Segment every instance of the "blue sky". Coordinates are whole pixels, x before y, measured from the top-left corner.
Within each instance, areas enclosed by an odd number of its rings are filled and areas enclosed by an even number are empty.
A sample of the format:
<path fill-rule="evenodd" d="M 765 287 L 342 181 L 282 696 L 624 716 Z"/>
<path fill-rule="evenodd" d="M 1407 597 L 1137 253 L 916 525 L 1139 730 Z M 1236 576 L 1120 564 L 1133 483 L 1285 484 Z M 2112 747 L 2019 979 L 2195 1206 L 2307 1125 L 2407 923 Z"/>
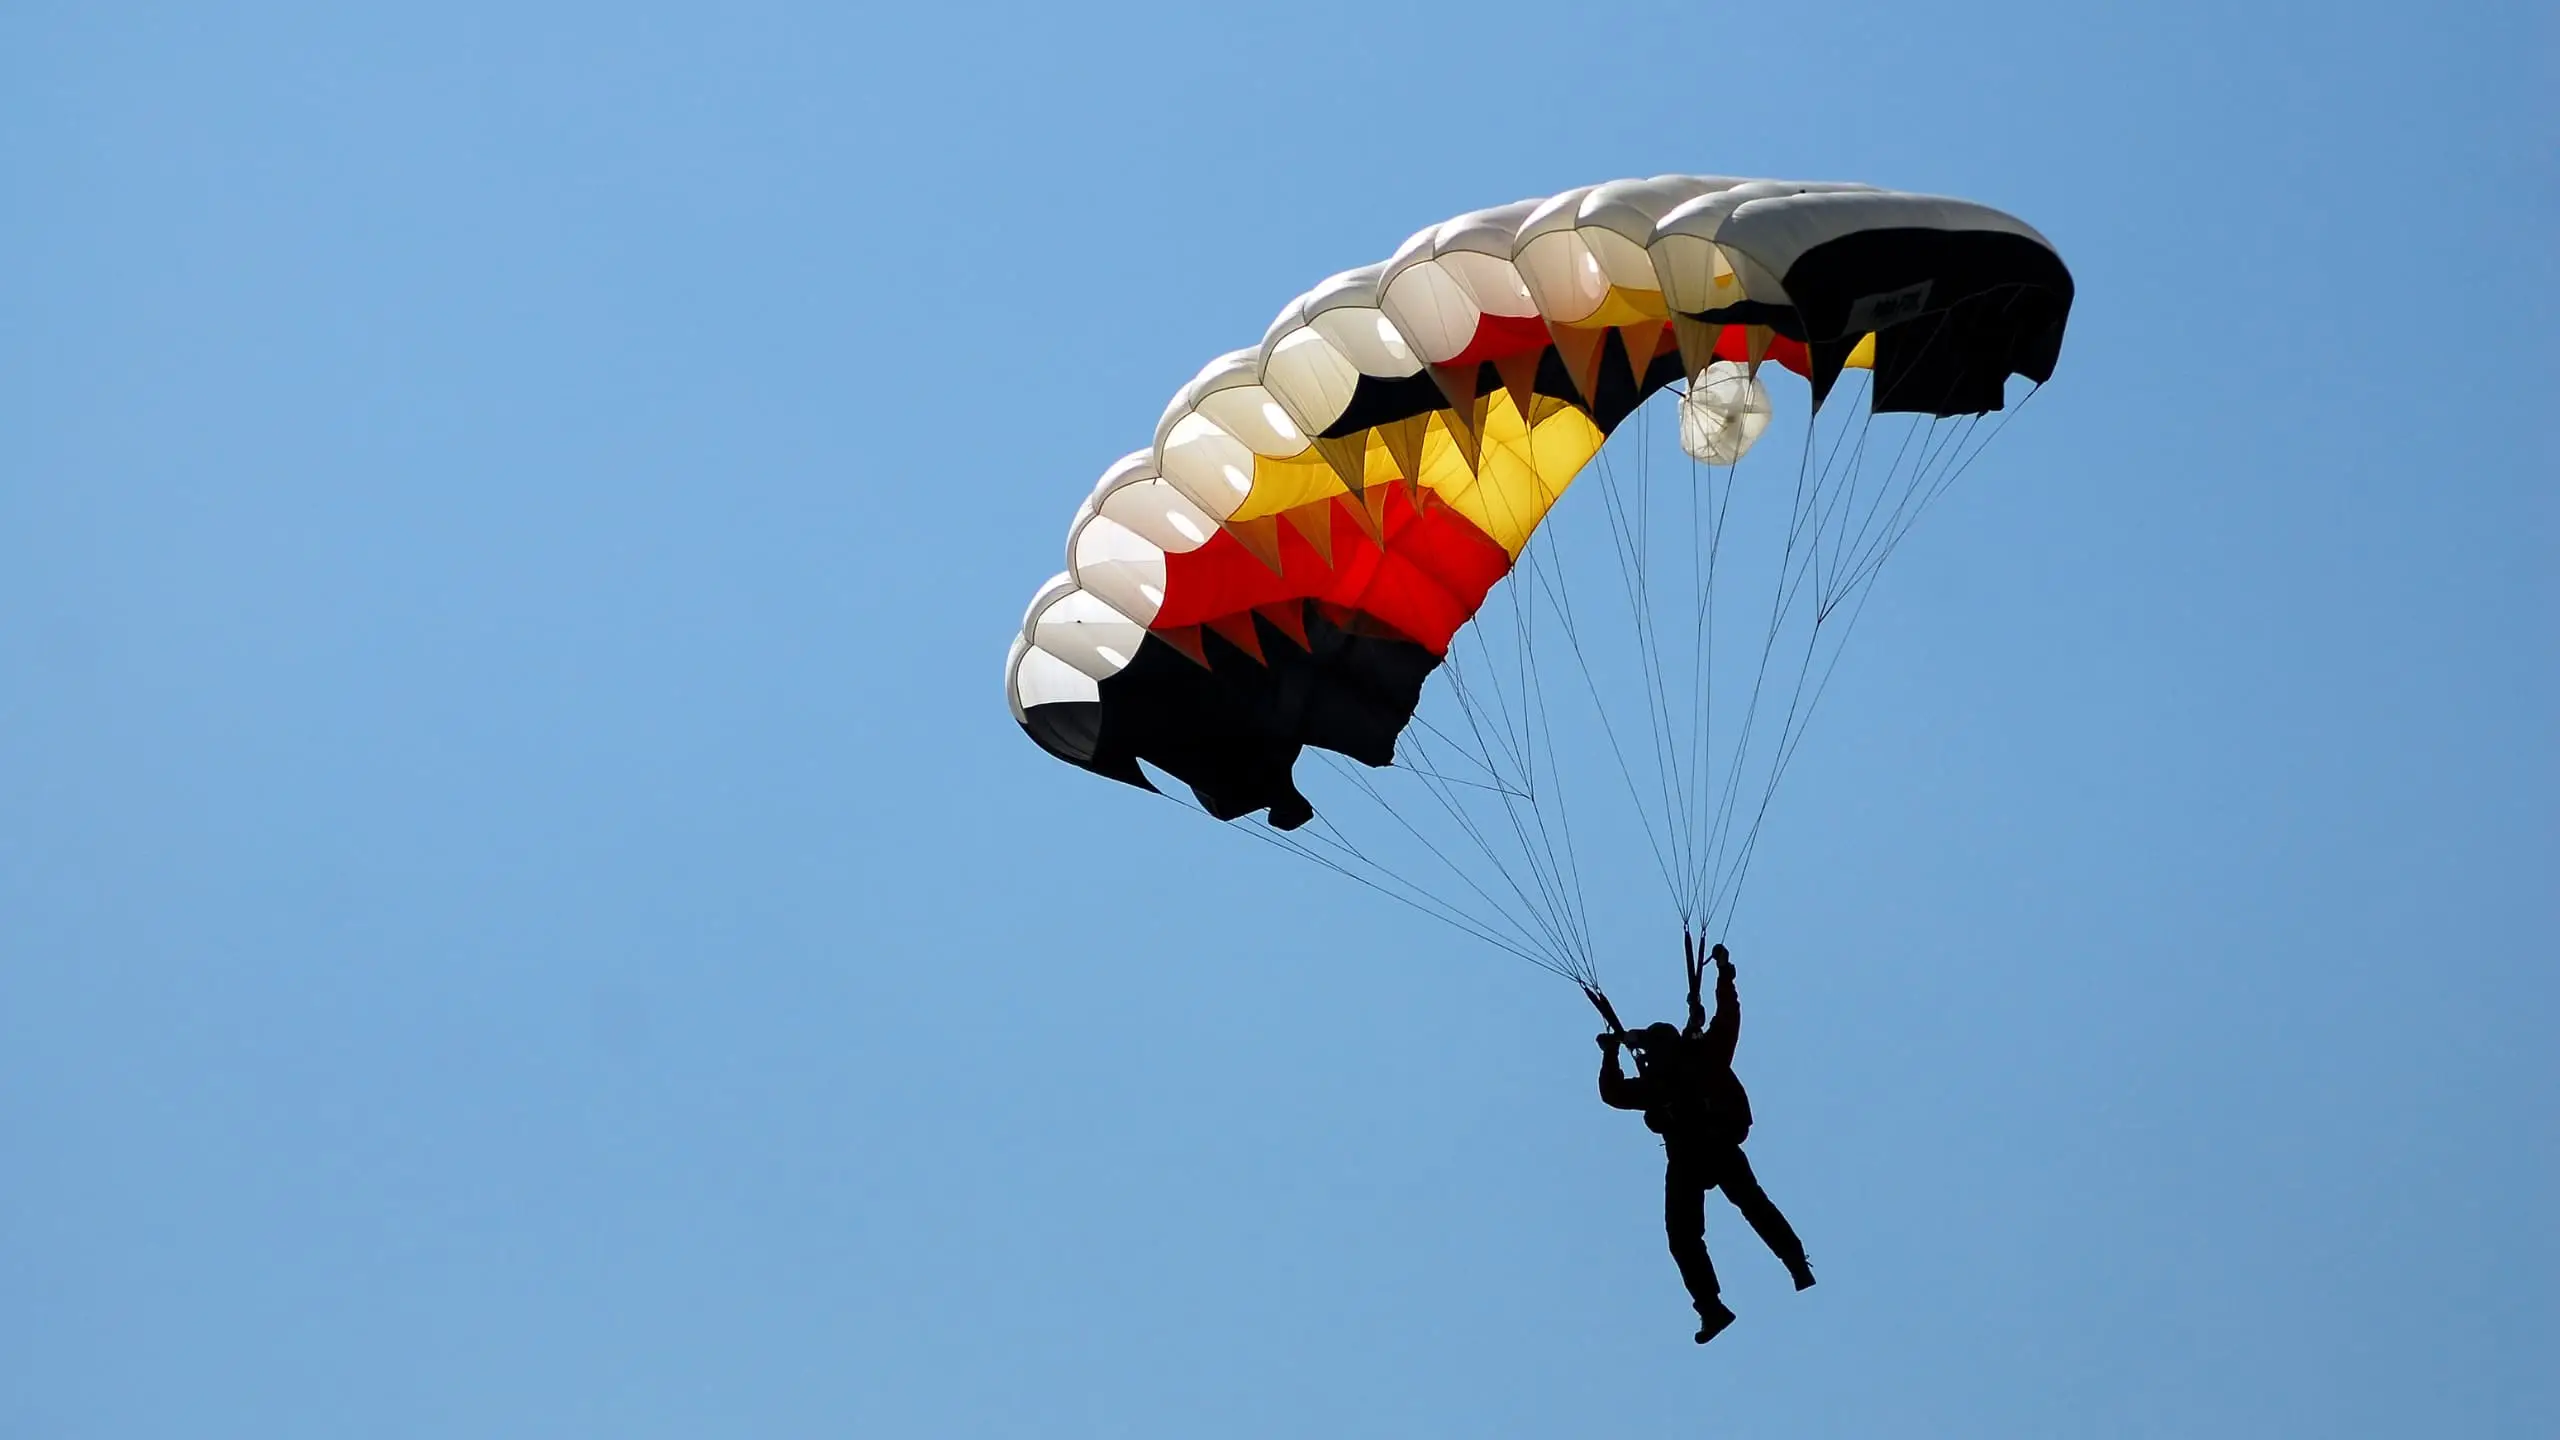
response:
<path fill-rule="evenodd" d="M 2555 784 L 2554 67 L 2547 6 L 1164 7 L 217 7 L 19 5 L 0 22 L 0 1433 L 17 1436 L 1738 1434 L 2543 1435 L 2560 1428 Z M 1808 1238 L 1824 1283 L 1799 1298 L 1717 1201 L 1709 1224 L 1742 1324 L 1699 1353 L 1658 1228 L 1658 1152 L 1590 1093 L 1590 1016 L 1569 987 L 1348 886 L 1039 755 L 1005 716 L 996 666 L 1079 496 L 1207 356 L 1251 339 L 1300 288 L 1460 209 L 1662 170 L 1853 178 L 2000 204 L 2052 236 L 2081 284 L 2060 377 L 1896 559 L 1756 867 L 1742 950 L 1759 1172 Z M 1675 998 L 1669 950 L 1604 960 L 1634 1011 Z"/>

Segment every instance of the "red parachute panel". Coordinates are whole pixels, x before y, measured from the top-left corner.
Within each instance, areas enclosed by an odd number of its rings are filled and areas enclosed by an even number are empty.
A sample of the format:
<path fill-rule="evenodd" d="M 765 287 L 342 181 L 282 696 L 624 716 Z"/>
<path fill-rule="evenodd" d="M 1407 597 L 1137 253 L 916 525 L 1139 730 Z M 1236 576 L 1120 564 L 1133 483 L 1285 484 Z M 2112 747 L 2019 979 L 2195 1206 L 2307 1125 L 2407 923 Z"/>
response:
<path fill-rule="evenodd" d="M 1205 623 L 1264 607 L 1309 600 L 1365 615 L 1441 655 L 1512 563 L 1506 551 L 1457 512 L 1425 495 L 1418 508 L 1405 485 L 1390 485 L 1378 515 L 1383 547 L 1343 509 L 1359 499 L 1327 503 L 1331 560 L 1291 524 L 1277 526 L 1279 565 L 1277 572 L 1230 534 L 1221 532 L 1195 551 L 1167 556 L 1166 596 L 1150 628 L 1159 631 Z"/>

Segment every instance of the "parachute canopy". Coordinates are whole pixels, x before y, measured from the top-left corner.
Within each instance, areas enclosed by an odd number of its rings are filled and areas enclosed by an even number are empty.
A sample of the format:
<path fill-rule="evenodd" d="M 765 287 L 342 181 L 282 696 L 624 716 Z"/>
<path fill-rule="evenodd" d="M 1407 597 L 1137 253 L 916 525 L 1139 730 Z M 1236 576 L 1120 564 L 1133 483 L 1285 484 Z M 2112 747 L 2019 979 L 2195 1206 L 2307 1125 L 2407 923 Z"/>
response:
<path fill-rule="evenodd" d="M 1181 780 L 1222 820 L 1264 810 L 1284 830 L 1311 817 L 1292 770 L 1308 745 L 1388 766 L 1429 676 L 1610 432 L 1656 390 L 1682 385 L 1681 447 L 1708 464 L 1731 465 L 1769 423 L 1760 365 L 1771 361 L 1808 379 L 1817 408 L 1846 369 L 1867 370 L 1872 411 L 1946 417 L 2000 410 L 2009 376 L 2043 383 L 2055 367 L 2073 293 L 2071 276 L 2044 237 L 2014 217 L 1971 202 L 1850 185 L 1668 176 L 1603 184 L 1460 216 L 1415 235 L 1385 261 L 1330 277 L 1284 308 L 1259 344 L 1218 356 L 1173 397 L 1148 446 L 1112 465 L 1072 519 L 1065 571 L 1036 592 L 1006 663 L 1011 713 L 1036 742 L 1061 760 L 1150 789 L 1141 761 Z"/>

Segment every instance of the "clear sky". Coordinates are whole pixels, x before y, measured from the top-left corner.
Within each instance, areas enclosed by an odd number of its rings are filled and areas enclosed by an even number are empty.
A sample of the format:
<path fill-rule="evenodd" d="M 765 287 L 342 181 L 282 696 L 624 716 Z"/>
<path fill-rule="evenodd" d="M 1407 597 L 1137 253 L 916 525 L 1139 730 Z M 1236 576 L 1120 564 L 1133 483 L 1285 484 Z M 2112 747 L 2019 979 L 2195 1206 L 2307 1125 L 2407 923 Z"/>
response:
<path fill-rule="evenodd" d="M 2547 5 L 1464 6 L 69 6 L 29 1 L 0 14 L 0 1435 L 15 1437 L 1600 1435 L 2546 1436 L 2560 1432 L 2560 1076 L 2555 1073 L 2560 587 L 2552 407 L 2560 32 Z M 1454 212 L 1608 177 L 1670 170 L 1845 178 L 1981 198 L 2043 228 L 2081 285 L 2060 376 L 1894 561 L 1756 868 L 1742 951 L 1759 1172 L 1808 1238 L 1823 1284 L 1799 1297 L 1717 1201 L 1709 1225 L 1742 1323 L 1701 1353 L 1659 1232 L 1658 1151 L 1591 1094 L 1591 1016 L 1569 986 L 1333 879 L 1040 755 L 1005 714 L 997 666 L 1077 500 L 1207 356 L 1256 338 L 1281 301 Z M 1658 1013 L 1678 986 L 1666 929 L 1657 951 L 1603 957 L 1632 1009 Z"/>

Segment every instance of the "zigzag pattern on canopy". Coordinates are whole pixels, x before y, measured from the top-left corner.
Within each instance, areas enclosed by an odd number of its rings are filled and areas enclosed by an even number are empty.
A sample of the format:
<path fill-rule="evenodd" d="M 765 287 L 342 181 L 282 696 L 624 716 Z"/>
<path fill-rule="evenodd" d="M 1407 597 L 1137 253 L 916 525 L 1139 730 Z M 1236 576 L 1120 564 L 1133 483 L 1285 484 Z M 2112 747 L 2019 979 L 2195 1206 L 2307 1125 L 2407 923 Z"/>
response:
<path fill-rule="evenodd" d="M 1844 367 L 1872 368 L 1874 408 L 1945 415 L 1998 409 L 2008 375 L 2047 379 L 2058 355 L 2072 282 L 2052 248 L 2023 221 L 1969 202 L 1848 185 L 1672 176 L 1607 183 L 1461 216 L 1416 234 L 1384 262 L 1330 277 L 1285 308 L 1258 345 L 1219 356 L 1174 395 L 1149 447 L 1114 464 L 1075 514 L 1065 571 L 1037 593 L 1006 661 L 1011 711 L 1036 742 L 1066 761 L 1144 787 L 1140 759 L 1182 779 L 1220 819 L 1265 809 L 1285 829 L 1313 813 L 1290 777 L 1301 747 L 1312 744 L 1384 766 L 1430 672 L 1587 461 L 1645 397 L 1718 361 L 1777 364 L 1809 378 L 1817 406 Z"/>

